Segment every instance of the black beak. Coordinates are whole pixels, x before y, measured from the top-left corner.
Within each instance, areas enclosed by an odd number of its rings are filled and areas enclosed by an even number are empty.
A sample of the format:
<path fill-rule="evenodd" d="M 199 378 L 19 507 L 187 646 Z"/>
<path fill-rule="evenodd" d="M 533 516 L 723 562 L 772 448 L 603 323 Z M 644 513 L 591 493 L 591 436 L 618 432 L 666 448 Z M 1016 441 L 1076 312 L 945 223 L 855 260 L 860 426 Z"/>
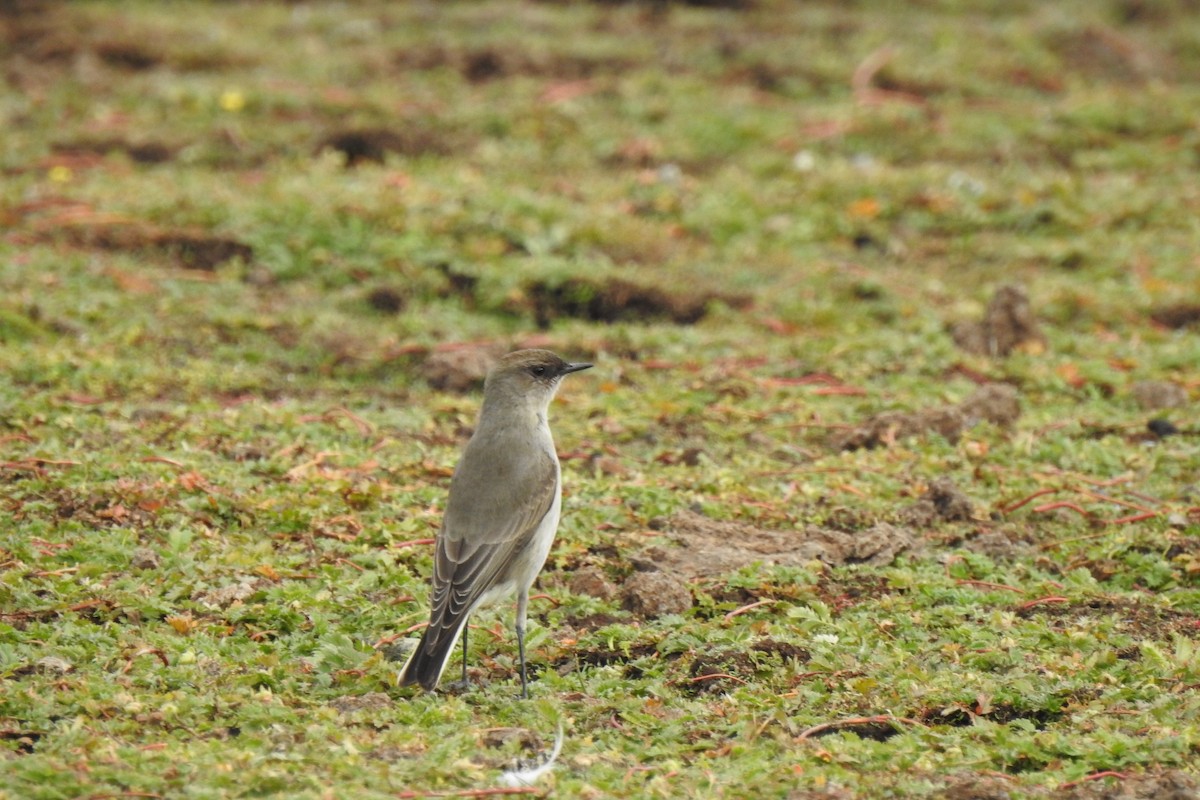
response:
<path fill-rule="evenodd" d="M 593 363 L 577 362 L 575 363 L 568 363 L 561 369 L 561 374 L 567 374 L 588 369 L 593 367 Z"/>

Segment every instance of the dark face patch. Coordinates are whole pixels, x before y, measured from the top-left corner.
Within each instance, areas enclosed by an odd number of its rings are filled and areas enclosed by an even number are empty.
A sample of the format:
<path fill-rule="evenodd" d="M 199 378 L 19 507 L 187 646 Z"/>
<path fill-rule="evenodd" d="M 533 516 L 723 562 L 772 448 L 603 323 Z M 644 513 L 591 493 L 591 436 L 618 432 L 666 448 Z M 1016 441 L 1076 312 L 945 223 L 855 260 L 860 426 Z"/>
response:
<path fill-rule="evenodd" d="M 552 384 L 565 373 L 565 369 L 568 365 L 560 359 L 552 358 L 547 358 L 529 365 L 526 369 L 527 373 L 535 380 L 548 385 Z"/>

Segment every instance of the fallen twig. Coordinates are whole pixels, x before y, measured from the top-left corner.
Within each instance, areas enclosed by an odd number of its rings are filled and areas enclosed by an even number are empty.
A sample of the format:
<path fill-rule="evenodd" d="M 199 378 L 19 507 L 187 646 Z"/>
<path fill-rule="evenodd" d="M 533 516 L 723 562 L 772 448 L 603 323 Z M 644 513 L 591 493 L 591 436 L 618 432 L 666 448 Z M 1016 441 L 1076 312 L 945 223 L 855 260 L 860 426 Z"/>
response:
<path fill-rule="evenodd" d="M 1068 598 L 1061 596 L 1047 596 L 1022 603 L 1018 608 L 1020 610 L 1026 610 L 1040 605 L 1044 605 L 1054 603 L 1066 603 L 1070 602 Z"/>
<path fill-rule="evenodd" d="M 1130 776 L 1126 773 L 1110 770 L 1106 770 L 1087 775 L 1077 780 L 1064 783 L 1059 786 L 1060 790 L 1070 788 L 1084 783 L 1109 777 L 1115 778 L 1122 781 Z"/>
<path fill-rule="evenodd" d="M 1018 501 L 1002 507 L 999 509 L 1002 514 L 1008 514 L 1020 508 L 1033 501 L 1035 498 L 1060 491 L 1061 488 L 1056 487 L 1054 488 L 1047 488 L 1039 490 Z"/>
<path fill-rule="evenodd" d="M 436 538 L 421 538 L 393 543 L 390 547 L 398 549 L 413 546 L 430 545 L 436 542 Z"/>
<path fill-rule="evenodd" d="M 724 620 L 727 622 L 740 615 L 748 612 L 756 608 L 773 604 L 777 601 L 770 599 L 764 599 L 741 607 L 733 610 L 724 615 Z"/>

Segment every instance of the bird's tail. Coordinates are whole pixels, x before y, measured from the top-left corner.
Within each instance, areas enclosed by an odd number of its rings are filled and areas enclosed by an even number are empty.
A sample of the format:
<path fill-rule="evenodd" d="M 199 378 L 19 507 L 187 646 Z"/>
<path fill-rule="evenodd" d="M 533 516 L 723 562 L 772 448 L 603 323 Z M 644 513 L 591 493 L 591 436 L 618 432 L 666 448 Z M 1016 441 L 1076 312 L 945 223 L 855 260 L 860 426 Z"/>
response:
<path fill-rule="evenodd" d="M 453 629 L 430 626 L 426 628 L 421 640 L 412 652 L 399 674 L 398 683 L 402 686 L 418 684 L 427 691 L 432 690 L 437 686 L 445 670 L 451 655 L 461 635 L 467 619 L 464 614 Z"/>

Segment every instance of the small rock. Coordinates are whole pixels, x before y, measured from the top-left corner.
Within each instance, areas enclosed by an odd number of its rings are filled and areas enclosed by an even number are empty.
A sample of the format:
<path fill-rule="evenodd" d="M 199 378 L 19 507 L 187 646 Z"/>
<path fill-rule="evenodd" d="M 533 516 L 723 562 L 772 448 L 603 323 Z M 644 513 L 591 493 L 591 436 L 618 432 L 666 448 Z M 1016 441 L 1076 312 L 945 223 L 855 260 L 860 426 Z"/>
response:
<path fill-rule="evenodd" d="M 1162 381 L 1152 380 L 1136 382 L 1131 388 L 1131 393 L 1139 408 L 1148 411 L 1184 407 L 1188 402 L 1188 393 L 1184 388 L 1170 381 Z"/>
<path fill-rule="evenodd" d="M 58 656 L 47 656 L 38 660 L 35 665 L 36 671 L 46 674 L 53 674 L 62 675 L 74 670 L 72 663 Z"/>
<path fill-rule="evenodd" d="M 603 600 L 609 600 L 616 596 L 617 590 L 614 584 L 608 580 L 602 571 L 595 567 L 583 567 L 575 572 L 570 581 L 569 586 L 572 593 L 590 596 Z"/>
<path fill-rule="evenodd" d="M 157 569 L 160 565 L 160 557 L 157 552 L 149 548 L 137 548 L 132 555 L 130 563 L 132 568 L 150 570 Z"/>
<path fill-rule="evenodd" d="M 1148 431 L 1159 438 L 1164 438 L 1171 435 L 1175 435 L 1181 432 L 1170 420 L 1163 418 L 1155 418 L 1148 421 L 1147 426 Z"/>
<path fill-rule="evenodd" d="M 692 607 L 693 600 L 689 589 L 681 580 L 667 573 L 661 572 L 638 572 L 629 578 L 622 590 L 623 606 L 636 615 L 645 618 L 655 618 L 672 614 L 682 614 Z"/>

